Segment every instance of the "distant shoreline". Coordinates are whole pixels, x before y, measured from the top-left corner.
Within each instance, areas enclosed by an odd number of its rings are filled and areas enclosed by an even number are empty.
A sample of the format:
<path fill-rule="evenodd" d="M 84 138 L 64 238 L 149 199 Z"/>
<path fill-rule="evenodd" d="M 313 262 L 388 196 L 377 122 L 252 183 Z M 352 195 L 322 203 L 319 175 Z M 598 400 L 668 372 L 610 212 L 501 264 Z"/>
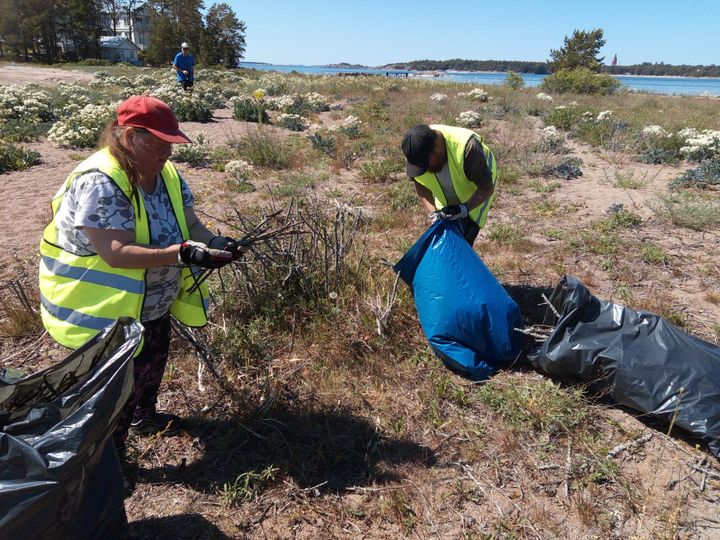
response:
<path fill-rule="evenodd" d="M 483 70 L 484 71 L 472 70 L 456 70 L 458 69 L 446 70 L 439 69 L 433 70 L 423 70 L 404 68 L 385 66 L 368 66 L 357 64 L 342 63 L 328 64 L 276 64 L 268 62 L 254 62 L 244 61 L 240 64 L 257 65 L 272 65 L 283 66 L 314 67 L 332 69 L 364 69 L 384 71 L 406 71 L 412 73 L 437 73 L 456 74 L 460 75 L 465 74 L 491 74 L 500 75 L 509 73 L 509 71 Z M 644 78 L 709 80 L 720 80 L 720 77 L 697 76 L 687 75 L 648 75 L 626 74 L 618 74 L 604 73 L 613 77 L 621 77 Z M 515 72 L 522 76 L 528 75 L 535 76 L 547 76 L 550 74 L 542 73 L 525 73 Z"/>

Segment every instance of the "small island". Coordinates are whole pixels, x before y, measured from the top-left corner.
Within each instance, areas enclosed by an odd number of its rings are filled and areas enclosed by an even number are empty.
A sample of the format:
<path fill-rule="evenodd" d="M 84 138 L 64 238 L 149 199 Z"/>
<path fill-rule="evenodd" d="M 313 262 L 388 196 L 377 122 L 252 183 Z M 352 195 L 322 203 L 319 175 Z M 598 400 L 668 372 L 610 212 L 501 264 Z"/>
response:
<path fill-rule="evenodd" d="M 319 67 L 342 69 L 366 69 L 369 67 L 364 65 L 345 63 L 344 61 L 340 63 L 323 65 Z"/>

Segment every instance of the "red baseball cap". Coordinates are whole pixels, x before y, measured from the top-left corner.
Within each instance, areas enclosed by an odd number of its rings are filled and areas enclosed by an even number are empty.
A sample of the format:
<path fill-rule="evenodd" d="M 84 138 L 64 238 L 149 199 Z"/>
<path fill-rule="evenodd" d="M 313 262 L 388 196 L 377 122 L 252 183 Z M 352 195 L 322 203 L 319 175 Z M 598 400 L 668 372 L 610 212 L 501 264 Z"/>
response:
<path fill-rule="evenodd" d="M 177 119 L 169 106 L 159 99 L 145 95 L 132 96 L 121 103 L 117 110 L 117 120 L 119 125 L 145 129 L 162 140 L 171 143 L 193 143 L 180 129 Z"/>

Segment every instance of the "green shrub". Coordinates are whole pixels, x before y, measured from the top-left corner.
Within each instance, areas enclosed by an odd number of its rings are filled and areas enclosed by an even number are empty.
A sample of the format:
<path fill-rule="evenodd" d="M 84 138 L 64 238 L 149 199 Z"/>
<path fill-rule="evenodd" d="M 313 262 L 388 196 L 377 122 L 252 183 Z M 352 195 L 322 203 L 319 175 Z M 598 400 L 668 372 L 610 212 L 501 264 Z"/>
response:
<path fill-rule="evenodd" d="M 543 176 L 552 176 L 568 180 L 579 177 L 583 175 L 581 168 L 582 162 L 578 157 L 564 157 L 560 163 L 547 165 L 542 171 Z"/>
<path fill-rule="evenodd" d="M 274 194 L 285 197 L 298 197 L 305 191 L 314 188 L 317 182 L 317 178 L 311 174 L 305 174 L 302 173 L 283 176 L 283 183 L 272 191 Z"/>
<path fill-rule="evenodd" d="M 517 245 L 521 243 L 525 240 L 525 236 L 520 228 L 511 224 L 498 224 L 490 226 L 488 237 L 491 240 L 504 245 Z"/>
<path fill-rule="evenodd" d="M 671 182 L 669 187 L 673 190 L 681 188 L 693 188 L 706 189 L 712 187 L 720 187 L 720 160 L 705 160 L 696 168 L 687 170 L 679 177 Z"/>
<path fill-rule="evenodd" d="M 38 152 L 18 147 L 12 144 L 0 142 L 0 174 L 11 171 L 17 171 L 26 169 L 41 162 L 40 155 Z"/>
<path fill-rule="evenodd" d="M 547 126 L 553 126 L 564 130 L 569 131 L 576 127 L 582 118 L 582 114 L 576 107 L 558 107 L 545 112 L 542 119 Z"/>
<path fill-rule="evenodd" d="M 242 97 L 231 100 L 233 107 L 233 118 L 237 120 L 242 120 L 252 122 L 259 122 L 266 123 L 269 121 L 269 117 L 266 111 L 263 103 L 252 98 L 246 97 Z"/>
<path fill-rule="evenodd" d="M 661 217 L 668 220 L 677 225 L 696 230 L 705 230 L 720 223 L 720 202 L 714 198 L 701 193 L 685 192 L 675 192 L 668 195 L 660 195 L 650 206 L 655 213 Z"/>
<path fill-rule="evenodd" d="M 38 139 L 42 136 L 47 134 L 52 125 L 52 122 L 28 122 L 24 120 L 16 119 L 6 119 L 0 122 L 0 139 L 9 142 L 30 142 Z"/>
<path fill-rule="evenodd" d="M 243 147 L 247 156 L 255 165 L 277 169 L 287 168 L 290 164 L 292 159 L 292 152 L 287 142 L 280 139 L 265 130 L 259 129 L 249 133 L 243 142 Z"/>
<path fill-rule="evenodd" d="M 641 136 L 637 143 L 638 161 L 649 164 L 660 164 L 664 163 L 675 164 L 679 162 L 683 156 L 681 149 L 684 145 L 684 140 L 676 134 L 671 135 L 649 136 Z"/>
<path fill-rule="evenodd" d="M 279 126 L 283 127 L 292 131 L 304 131 L 309 125 L 308 120 L 302 116 L 298 114 L 290 113 L 283 113 L 278 116 L 276 121 Z"/>
<path fill-rule="evenodd" d="M 540 88 L 545 92 L 560 93 L 595 94 L 608 95 L 616 93 L 621 87 L 620 82 L 615 78 L 611 76 L 603 74 L 596 74 L 584 68 L 573 70 L 561 70 L 546 77 L 543 81 Z"/>
<path fill-rule="evenodd" d="M 668 257 L 666 253 L 660 247 L 650 243 L 643 244 L 641 252 L 641 259 L 645 262 L 649 264 L 659 265 L 663 265 L 667 263 Z"/>
<path fill-rule="evenodd" d="M 210 148 L 205 142 L 204 134 L 199 134 L 196 138 L 197 143 L 189 144 L 181 144 L 175 145 L 173 149 L 172 160 L 176 162 L 184 162 L 196 167 L 201 167 L 207 164 L 210 153 Z"/>
<path fill-rule="evenodd" d="M 171 107 L 176 116 L 178 121 L 185 122 L 193 121 L 197 122 L 206 123 L 213 119 L 213 114 L 211 105 L 204 100 L 194 96 L 188 99 L 179 99 L 172 102 Z"/>
<path fill-rule="evenodd" d="M 333 135 L 325 134 L 316 131 L 310 137 L 310 141 L 313 147 L 318 150 L 331 157 L 334 157 L 337 149 L 337 141 Z"/>
<path fill-rule="evenodd" d="M 604 119 L 588 122 L 580 123 L 574 131 L 575 138 L 592 146 L 604 148 L 615 151 L 624 151 L 630 143 L 628 129 L 629 125 L 625 121 L 609 118 Z"/>
<path fill-rule="evenodd" d="M 96 58 L 86 58 L 77 62 L 76 61 L 76 65 L 85 66 L 109 66 L 113 64 L 109 60 Z"/>
<path fill-rule="evenodd" d="M 596 230 L 603 233 L 609 233 L 616 230 L 621 229 L 633 228 L 641 223 L 642 219 L 639 215 L 629 211 L 624 210 L 620 210 L 612 213 L 607 218 L 599 220 L 593 225 Z"/>
<path fill-rule="evenodd" d="M 402 170 L 402 162 L 391 158 L 387 158 L 380 161 L 374 161 L 362 163 L 360 166 L 360 176 L 364 179 L 374 183 L 380 183 L 388 181 L 394 173 Z"/>
<path fill-rule="evenodd" d="M 412 182 L 408 180 L 409 181 L 400 181 L 390 190 L 390 205 L 393 210 L 404 210 L 414 208 L 418 203 L 418 199 Z"/>
<path fill-rule="evenodd" d="M 525 81 L 521 75 L 512 71 L 508 71 L 504 84 L 514 90 L 515 90 L 525 87 Z"/>

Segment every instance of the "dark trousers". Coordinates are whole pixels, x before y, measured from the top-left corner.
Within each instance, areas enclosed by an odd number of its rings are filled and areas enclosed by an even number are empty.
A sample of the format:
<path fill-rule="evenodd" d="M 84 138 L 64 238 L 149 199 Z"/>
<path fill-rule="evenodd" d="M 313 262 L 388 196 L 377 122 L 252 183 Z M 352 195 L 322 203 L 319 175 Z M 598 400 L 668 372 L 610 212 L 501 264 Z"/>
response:
<path fill-rule="evenodd" d="M 142 351 L 134 358 L 134 374 L 135 388 L 123 411 L 113 436 L 116 448 L 124 445 L 127 438 L 130 425 L 132 421 L 144 418 L 155 411 L 158 393 L 167 362 L 171 333 L 171 324 L 170 313 L 150 322 L 142 322 L 145 329 Z"/>
<path fill-rule="evenodd" d="M 179 83 L 181 87 L 184 91 L 192 90 L 193 84 L 194 86 L 194 81 L 190 80 L 182 80 L 184 81 L 179 81 Z"/>
<path fill-rule="evenodd" d="M 472 247 L 479 233 L 479 228 L 476 222 L 471 219 L 469 216 L 460 220 L 460 224 L 461 230 L 466 241 L 471 245 Z"/>

